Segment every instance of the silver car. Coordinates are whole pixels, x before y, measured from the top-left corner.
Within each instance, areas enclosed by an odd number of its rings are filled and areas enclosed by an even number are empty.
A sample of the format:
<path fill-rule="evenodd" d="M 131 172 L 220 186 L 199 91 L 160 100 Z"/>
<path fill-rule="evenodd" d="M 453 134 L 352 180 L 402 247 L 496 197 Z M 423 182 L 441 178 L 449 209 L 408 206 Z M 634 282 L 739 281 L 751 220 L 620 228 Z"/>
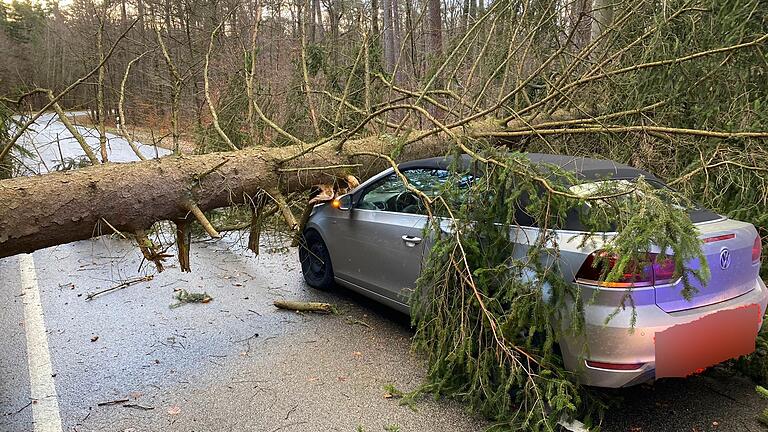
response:
<path fill-rule="evenodd" d="M 674 269 L 665 263 L 656 263 L 648 276 L 639 280 L 635 274 L 627 281 L 601 282 L 591 262 L 614 233 L 605 233 L 591 242 L 572 241 L 586 234 L 578 229 L 578 224 L 556 232 L 560 250 L 559 265 L 565 279 L 579 285 L 586 299 L 594 298 L 585 307 L 587 352 L 583 350 L 585 340 L 567 339 L 558 341 L 566 367 L 576 373 L 583 384 L 604 387 L 630 386 L 658 378 L 686 376 L 728 359 L 752 352 L 768 299 L 768 290 L 759 276 L 761 240 L 754 226 L 698 208 L 688 212 L 699 232 L 712 276 L 706 285 L 693 283 L 697 290 L 691 300 L 681 297 L 682 281 L 671 279 Z M 424 236 L 427 222 L 420 200 L 407 190 L 392 169 L 387 169 L 336 200 L 315 207 L 303 233 L 304 243 L 299 252 L 304 278 L 309 285 L 321 289 L 331 289 L 337 283 L 405 313 L 409 313 L 408 294 L 414 287 L 430 244 L 429 236 Z M 666 186 L 650 173 L 606 160 L 529 153 L 532 162 L 557 165 L 573 173 L 585 183 L 607 181 L 632 181 L 641 176 L 658 187 Z M 437 193 L 445 181 L 455 177 L 450 174 L 451 158 L 432 158 L 401 163 L 398 168 L 417 188 L 428 194 Z M 535 240 L 538 228 L 524 226 L 512 228 L 511 238 L 524 247 L 514 248 L 524 257 L 526 244 Z M 606 319 L 617 307 L 631 283 L 637 323 L 632 327 L 632 310 L 622 310 L 606 324 Z M 527 215 L 520 214 L 516 221 L 523 226 Z"/>

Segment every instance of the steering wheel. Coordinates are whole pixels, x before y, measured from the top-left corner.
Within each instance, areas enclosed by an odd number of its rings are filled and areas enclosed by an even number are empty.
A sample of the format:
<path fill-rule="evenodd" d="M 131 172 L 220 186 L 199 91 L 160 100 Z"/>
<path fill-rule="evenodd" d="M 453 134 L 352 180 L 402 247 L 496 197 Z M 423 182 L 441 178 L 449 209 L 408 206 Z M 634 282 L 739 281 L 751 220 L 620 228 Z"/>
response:
<path fill-rule="evenodd" d="M 420 199 L 411 192 L 409 191 L 402 191 L 395 196 L 394 199 L 391 199 L 391 206 L 393 211 L 401 212 L 407 207 L 413 205 L 417 205 L 420 203 Z"/>

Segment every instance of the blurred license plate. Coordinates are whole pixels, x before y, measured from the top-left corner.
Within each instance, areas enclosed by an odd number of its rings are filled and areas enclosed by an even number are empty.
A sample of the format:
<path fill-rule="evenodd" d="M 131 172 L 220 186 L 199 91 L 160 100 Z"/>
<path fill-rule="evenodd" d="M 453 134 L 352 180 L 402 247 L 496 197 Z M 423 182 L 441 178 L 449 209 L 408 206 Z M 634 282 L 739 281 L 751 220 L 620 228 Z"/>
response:
<path fill-rule="evenodd" d="M 719 311 L 705 316 L 692 322 L 673 326 L 655 334 L 656 377 L 683 377 L 700 372 L 709 367 L 729 359 L 748 354 L 755 350 L 755 341 L 761 317 L 760 305 L 755 304 L 732 309 Z"/>

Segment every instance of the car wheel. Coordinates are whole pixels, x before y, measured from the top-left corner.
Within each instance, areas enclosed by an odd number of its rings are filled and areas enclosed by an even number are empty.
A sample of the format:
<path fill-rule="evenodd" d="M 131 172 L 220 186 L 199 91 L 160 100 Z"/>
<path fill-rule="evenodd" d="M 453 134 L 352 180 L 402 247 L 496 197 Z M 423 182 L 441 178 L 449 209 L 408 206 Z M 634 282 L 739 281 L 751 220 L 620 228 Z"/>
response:
<path fill-rule="evenodd" d="M 299 247 L 299 256 L 301 264 L 303 276 L 307 284 L 315 288 L 323 290 L 331 290 L 334 286 L 334 281 L 333 270 L 328 250 L 323 240 L 317 231 L 309 230 L 303 234 L 301 244 Z"/>

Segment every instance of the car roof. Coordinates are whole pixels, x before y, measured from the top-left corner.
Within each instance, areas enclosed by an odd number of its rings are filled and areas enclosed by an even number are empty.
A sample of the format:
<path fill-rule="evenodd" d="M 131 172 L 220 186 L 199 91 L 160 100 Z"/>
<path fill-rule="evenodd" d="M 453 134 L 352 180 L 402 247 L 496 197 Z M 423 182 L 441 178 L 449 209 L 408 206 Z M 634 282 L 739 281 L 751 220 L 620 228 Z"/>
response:
<path fill-rule="evenodd" d="M 648 179 L 658 180 L 653 174 L 627 165 L 608 160 L 583 157 L 537 153 L 523 153 L 534 163 L 540 165 L 554 165 L 585 180 L 595 180 L 608 178 L 621 179 L 633 179 L 642 176 Z M 405 162 L 398 165 L 398 169 L 421 168 L 448 169 L 454 162 L 454 156 L 444 156 Z M 471 156 L 464 154 L 460 156 L 460 165 L 469 168 L 474 160 Z"/>

